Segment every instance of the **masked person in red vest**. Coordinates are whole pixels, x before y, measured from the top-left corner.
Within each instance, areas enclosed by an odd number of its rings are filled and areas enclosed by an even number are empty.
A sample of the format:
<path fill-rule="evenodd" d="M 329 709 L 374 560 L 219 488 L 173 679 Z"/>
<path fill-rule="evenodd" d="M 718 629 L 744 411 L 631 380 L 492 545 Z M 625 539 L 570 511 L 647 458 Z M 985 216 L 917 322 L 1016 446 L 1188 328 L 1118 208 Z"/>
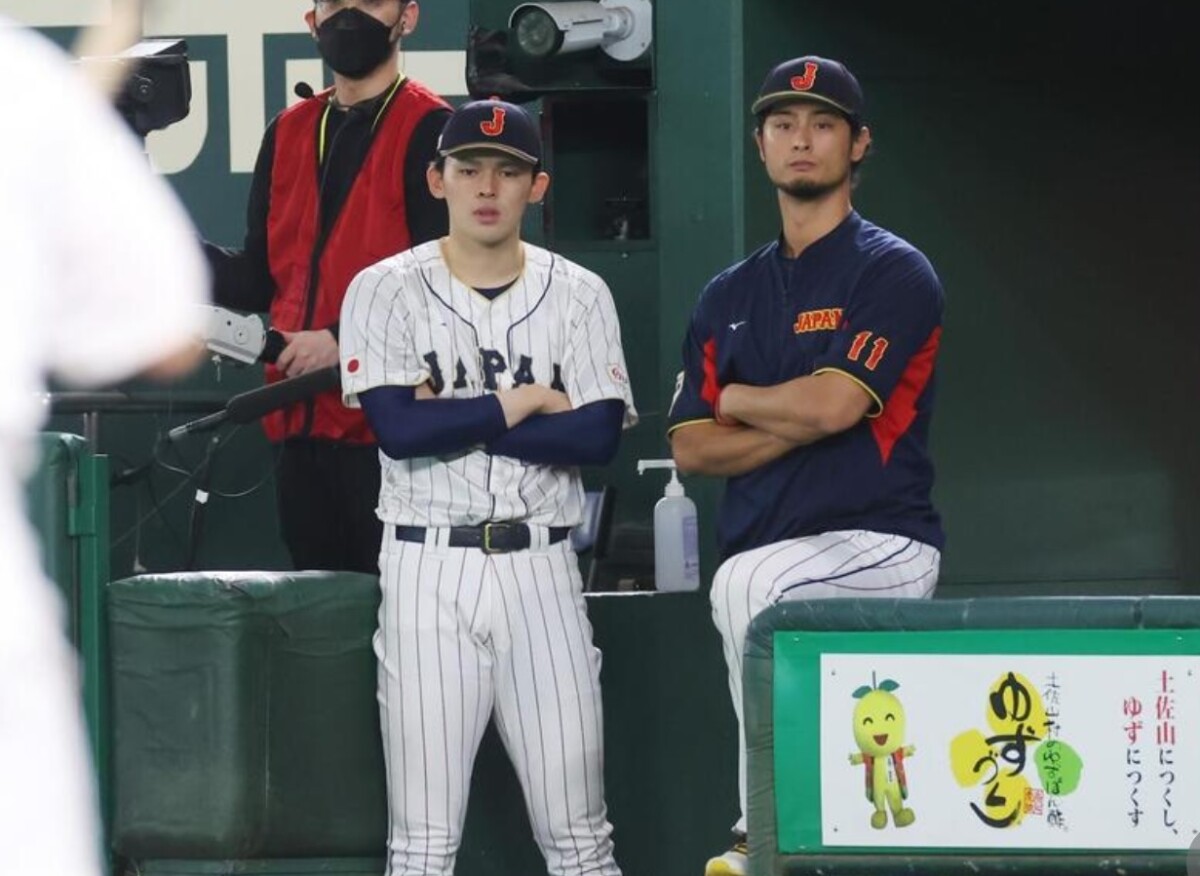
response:
<path fill-rule="evenodd" d="M 335 80 L 332 88 L 316 94 L 301 86 L 302 101 L 279 114 L 267 128 L 254 172 L 248 207 L 246 239 L 241 252 L 206 245 L 214 276 L 214 300 L 223 307 L 266 313 L 286 345 L 265 372 L 269 382 L 338 364 L 338 321 L 344 293 L 356 273 L 381 259 L 448 233 L 446 206 L 430 194 L 424 176 L 450 108 L 440 97 L 399 71 L 398 46 L 418 25 L 417 0 L 317 0 L 304 17 Z M 361 411 L 346 409 L 333 390 L 264 417 L 266 436 L 278 448 L 277 497 L 282 533 L 295 567 L 376 573 L 381 531 L 374 507 L 381 483 L 376 441 Z"/>

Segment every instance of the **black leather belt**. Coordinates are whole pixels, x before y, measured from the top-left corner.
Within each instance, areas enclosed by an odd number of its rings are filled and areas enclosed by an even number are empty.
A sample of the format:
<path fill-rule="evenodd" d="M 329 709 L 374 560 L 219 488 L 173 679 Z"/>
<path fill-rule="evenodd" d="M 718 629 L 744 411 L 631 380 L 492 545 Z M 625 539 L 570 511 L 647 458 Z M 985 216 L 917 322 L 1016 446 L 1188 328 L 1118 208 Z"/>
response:
<path fill-rule="evenodd" d="M 458 547 L 477 548 L 488 554 L 506 553 L 531 548 L 531 533 L 528 525 L 520 523 L 491 522 L 478 526 L 450 527 L 448 547 Z M 395 539 L 402 541 L 424 543 L 426 539 L 426 527 L 395 525 Z M 548 544 L 555 544 L 567 538 L 571 527 L 549 527 Z"/>

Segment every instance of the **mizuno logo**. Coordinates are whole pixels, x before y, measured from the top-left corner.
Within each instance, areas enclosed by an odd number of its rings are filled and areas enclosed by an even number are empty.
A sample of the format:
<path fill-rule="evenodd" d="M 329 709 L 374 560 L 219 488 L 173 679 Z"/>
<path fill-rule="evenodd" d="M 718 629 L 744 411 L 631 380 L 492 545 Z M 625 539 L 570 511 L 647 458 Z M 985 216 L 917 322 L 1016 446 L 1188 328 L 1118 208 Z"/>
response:
<path fill-rule="evenodd" d="M 744 320 L 728 324 L 731 332 L 736 332 L 739 328 L 748 322 Z"/>

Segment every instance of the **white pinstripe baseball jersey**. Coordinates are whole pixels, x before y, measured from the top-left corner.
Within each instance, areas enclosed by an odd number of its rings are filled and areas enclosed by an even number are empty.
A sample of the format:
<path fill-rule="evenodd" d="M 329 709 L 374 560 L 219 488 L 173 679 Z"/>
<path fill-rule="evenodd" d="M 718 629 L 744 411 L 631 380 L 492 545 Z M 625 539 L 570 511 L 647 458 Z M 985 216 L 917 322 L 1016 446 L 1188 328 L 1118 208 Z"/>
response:
<path fill-rule="evenodd" d="M 529 464 L 474 448 L 445 456 L 394 460 L 381 453 L 383 475 L 378 514 L 386 523 L 425 528 L 423 540 L 399 540 L 388 525 L 381 547 L 380 625 L 375 639 L 389 791 L 388 875 L 393 876 L 448 876 L 453 872 L 475 753 L 489 717 L 494 718 L 523 788 L 535 837 L 554 876 L 619 876 L 603 797 L 603 745 L 598 654 L 591 641 L 577 562 L 568 540 L 549 541 L 549 527 L 573 526 L 580 521 L 583 498 L 578 468 Z M 562 390 L 575 408 L 608 398 L 624 401 L 626 427 L 636 422 L 612 295 L 599 277 L 548 251 L 524 244 L 524 269 L 514 285 L 491 299 L 454 278 L 436 241 L 376 264 L 357 277 L 343 304 L 340 334 L 343 394 L 354 405 L 359 394 L 380 386 L 429 386 L 442 398 L 472 398 L 531 382 Z M 449 547 L 450 526 L 476 526 L 488 520 L 532 523 L 530 548 L 496 555 L 471 547 Z"/>
<path fill-rule="evenodd" d="M 351 285 L 343 305 L 340 332 L 343 395 L 347 405 L 357 405 L 357 394 L 385 385 L 416 386 L 427 382 L 441 398 L 470 398 L 532 382 L 563 390 L 575 408 L 604 399 L 621 399 L 626 405 L 625 428 L 637 422 L 612 296 L 601 277 L 547 250 L 524 243 L 525 265 L 522 274 L 507 291 L 491 300 L 460 281 L 450 271 L 435 240 L 383 261 L 363 271 Z M 543 526 L 573 526 L 582 520 L 583 490 L 577 469 L 530 464 L 477 449 L 444 457 L 394 460 L 381 454 L 383 474 L 378 514 L 385 523 L 439 527 L 476 524 L 491 520 L 519 520 Z"/>

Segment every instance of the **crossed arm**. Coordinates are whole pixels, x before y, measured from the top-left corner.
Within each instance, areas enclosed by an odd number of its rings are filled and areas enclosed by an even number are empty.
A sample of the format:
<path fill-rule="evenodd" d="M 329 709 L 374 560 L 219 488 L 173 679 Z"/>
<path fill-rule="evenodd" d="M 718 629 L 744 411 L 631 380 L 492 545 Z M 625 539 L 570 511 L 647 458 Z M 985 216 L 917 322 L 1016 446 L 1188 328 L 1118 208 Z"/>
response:
<path fill-rule="evenodd" d="M 383 386 L 361 393 L 360 401 L 384 453 L 394 459 L 443 455 L 482 445 L 491 454 L 509 456 L 529 463 L 561 466 L 605 464 L 612 459 L 617 447 L 626 405 L 621 400 L 605 399 L 573 409 L 569 398 L 560 391 L 533 384 L 475 398 L 463 399 L 437 399 L 425 383 L 417 387 Z"/>
<path fill-rule="evenodd" d="M 706 420 L 679 426 L 670 434 L 673 456 L 681 472 L 730 477 L 747 473 L 778 458 L 795 449 L 849 429 L 860 421 L 874 405 L 874 399 L 859 383 L 843 373 L 832 371 L 801 377 L 768 388 L 732 383 L 722 389 L 718 401 L 719 421 Z"/>

